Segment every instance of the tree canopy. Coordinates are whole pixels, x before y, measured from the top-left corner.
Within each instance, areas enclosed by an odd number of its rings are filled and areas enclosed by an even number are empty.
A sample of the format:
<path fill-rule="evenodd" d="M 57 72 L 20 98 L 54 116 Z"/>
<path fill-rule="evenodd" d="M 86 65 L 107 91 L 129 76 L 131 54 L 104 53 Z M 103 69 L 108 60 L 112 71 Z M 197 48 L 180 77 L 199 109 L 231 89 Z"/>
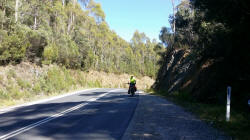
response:
<path fill-rule="evenodd" d="M 157 42 L 151 40 L 143 33 L 136 31 L 130 43 L 125 41 L 110 29 L 105 19 L 105 14 L 101 7 L 101 4 L 97 3 L 93 0 L 45 0 L 41 1 L 37 0 L 1 0 L 0 5 L 0 65 L 5 65 L 11 63 L 19 63 L 22 61 L 29 61 L 41 64 L 41 63 L 45 64 L 56 63 L 71 68 L 87 70 L 91 69 L 110 72 L 126 73 L 130 73 L 154 76 L 157 71 L 157 67 L 156 63 L 160 56 L 153 50 L 157 44 Z"/>
<path fill-rule="evenodd" d="M 183 0 L 175 7 L 176 11 L 172 17 L 171 15 L 169 20 L 172 25 L 172 30 L 165 27 L 162 28 L 159 37 L 163 44 L 168 47 L 167 48 L 164 56 L 162 54 L 160 71 L 165 71 L 164 70 L 167 64 L 163 64 L 168 61 L 166 57 L 172 50 L 183 49 L 190 53 L 188 58 L 191 63 L 195 64 L 193 69 L 200 67 L 204 69 L 209 65 L 210 67 L 206 74 L 210 73 L 214 79 L 208 79 L 205 81 L 213 81 L 219 84 L 214 85 L 217 93 L 200 93 L 200 97 L 206 100 L 209 98 L 218 99 L 226 94 L 219 94 L 224 92 L 227 86 L 232 86 L 235 92 L 234 97 L 235 98 L 234 103 L 244 106 L 250 97 L 249 89 L 247 89 L 247 85 L 250 81 L 250 56 L 249 37 L 250 28 L 249 24 L 250 18 L 249 1 L 245 0 L 199 0 Z M 199 82 L 195 87 L 199 87 L 211 84 L 205 83 L 201 86 Z M 205 67 L 201 66 L 206 62 L 211 62 Z M 157 80 L 162 78 L 161 72 L 158 75 Z M 198 76 L 200 71 L 199 71 L 192 76 Z M 210 87 L 207 87 L 207 91 L 209 91 Z M 193 78 L 190 74 L 189 78 Z M 214 74 L 211 74 L 213 70 Z"/>

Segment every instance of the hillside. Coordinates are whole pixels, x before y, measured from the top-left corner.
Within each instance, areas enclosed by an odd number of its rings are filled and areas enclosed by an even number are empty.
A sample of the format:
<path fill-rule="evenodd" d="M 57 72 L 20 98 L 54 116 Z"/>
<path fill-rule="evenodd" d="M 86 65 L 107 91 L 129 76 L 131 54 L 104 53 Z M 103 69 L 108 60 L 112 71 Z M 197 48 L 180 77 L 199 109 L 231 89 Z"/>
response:
<path fill-rule="evenodd" d="M 88 70 L 93 70 L 118 73 L 132 73 L 138 75 L 147 75 L 155 78 L 158 69 L 157 62 L 159 59 L 157 52 L 163 47 L 157 44 L 156 40 L 151 40 L 143 33 L 136 30 L 130 42 L 125 41 L 109 28 L 109 26 L 105 20 L 105 14 L 102 9 L 100 4 L 95 2 L 94 0 L 83 0 L 79 1 L 75 0 L 47 0 L 43 1 L 37 0 L 1 0 L 0 5 L 0 65 L 17 64 L 23 61 L 29 61 L 38 65 L 45 64 L 56 64 L 65 66 L 66 68 Z"/>
<path fill-rule="evenodd" d="M 159 52 L 164 50 L 162 45 L 157 43 L 156 40 L 150 40 L 144 32 L 135 31 L 130 43 L 126 41 L 117 35 L 109 26 L 105 20 L 105 14 L 100 4 L 92 0 L 46 0 L 42 1 L 38 0 L 2 0 L 0 4 L 0 97 L 1 107 L 29 101 L 60 93 L 83 88 L 100 87 L 113 87 L 122 88 L 127 87 L 126 83 L 128 82 L 129 75 L 134 75 L 141 78 L 138 79 L 138 88 L 143 89 L 148 88 L 153 84 L 153 80 L 159 68 L 157 62 L 160 58 Z"/>
<path fill-rule="evenodd" d="M 13 65 L 3 66 L 0 67 L 0 104 L 1 108 L 8 106 L 22 103 L 49 97 L 49 96 L 53 96 L 67 92 L 87 88 L 128 88 L 127 84 L 131 75 L 125 74 L 118 74 L 102 72 L 94 71 L 85 72 L 78 70 L 67 69 L 64 67 L 60 67 L 56 65 L 44 65 L 41 67 L 31 63 L 23 62 L 19 64 L 14 66 Z M 142 77 L 137 77 L 137 86 L 139 90 L 144 90 L 150 87 L 154 82 L 154 80 L 146 76 Z"/>
<path fill-rule="evenodd" d="M 159 62 L 160 68 L 154 85 L 152 86 L 156 94 L 160 94 L 191 111 L 197 115 L 202 119 L 225 131 L 235 139 L 249 139 L 249 117 L 250 119 L 248 101 L 250 98 L 250 91 L 248 87 L 250 80 L 250 59 L 249 34 L 250 30 L 249 25 L 249 1 L 242 0 L 238 1 L 210 0 L 212 1 L 202 0 L 182 0 L 176 7 L 174 15 L 170 16 L 171 29 L 163 27 L 160 33 L 160 38 L 166 49 Z M 225 120 L 226 105 L 227 99 L 227 86 L 232 87 L 230 110 L 231 117 L 229 122 Z"/>
<path fill-rule="evenodd" d="M 222 70 L 226 65 L 221 61 L 216 60 L 212 59 L 202 60 L 196 61 L 192 60 L 191 53 L 189 49 L 183 49 L 179 48 L 177 49 L 172 49 L 168 51 L 164 59 L 165 60 L 160 70 L 156 81 L 154 84 L 154 89 L 166 91 L 171 94 L 175 92 L 182 91 L 189 94 L 194 98 L 202 102 L 208 103 L 225 102 L 226 96 L 225 92 L 228 83 L 224 82 L 226 77 Z"/>
<path fill-rule="evenodd" d="M 221 10 L 219 5 L 214 5 L 214 2 L 198 1 L 194 0 L 190 1 L 183 0 L 177 7 L 177 10 L 174 16 L 176 18 L 170 17 L 171 25 L 176 28 L 171 30 L 167 28 L 163 27 L 160 34 L 160 38 L 162 42 L 167 48 L 163 54 L 159 62 L 161 66 L 159 70 L 156 82 L 153 87 L 158 90 L 164 90 L 169 93 L 178 92 L 183 92 L 189 94 L 191 98 L 204 103 L 209 103 L 224 104 L 226 99 L 226 92 L 227 86 L 232 86 L 232 103 L 233 107 L 246 112 L 247 110 L 247 102 L 250 98 L 250 93 L 247 85 L 250 81 L 250 75 L 249 70 L 250 66 L 249 47 L 244 44 L 249 44 L 249 39 L 245 38 L 249 36 L 249 27 L 246 23 L 250 16 L 246 15 L 246 11 L 239 11 L 230 7 L 234 4 L 242 5 L 245 2 L 227 2 L 226 6 L 233 16 L 228 17 L 228 13 L 224 13 L 225 11 Z M 238 19 L 240 26 L 236 23 L 232 21 Z M 214 10 L 214 8 L 218 10 L 220 17 Z M 235 15 L 235 10 L 241 17 Z"/>

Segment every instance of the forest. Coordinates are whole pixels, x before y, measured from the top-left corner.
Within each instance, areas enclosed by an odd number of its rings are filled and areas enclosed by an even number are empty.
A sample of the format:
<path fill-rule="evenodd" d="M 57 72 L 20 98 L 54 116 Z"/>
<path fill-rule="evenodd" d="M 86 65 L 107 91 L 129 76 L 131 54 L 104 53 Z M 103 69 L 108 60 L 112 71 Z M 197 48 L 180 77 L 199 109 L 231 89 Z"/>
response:
<path fill-rule="evenodd" d="M 117 35 L 109 26 L 105 20 L 105 14 L 101 7 L 101 5 L 93 0 L 7 0 L 0 0 L 0 65 L 17 64 L 26 61 L 42 65 L 57 64 L 72 69 L 93 70 L 117 73 L 128 73 L 138 75 L 146 75 L 151 77 L 155 77 L 159 67 L 157 63 L 160 57 L 160 54 L 164 49 L 162 45 L 157 43 L 156 40 L 150 40 L 145 33 L 135 32 L 130 42 L 126 41 Z"/>
<path fill-rule="evenodd" d="M 247 102 L 250 98 L 250 95 L 248 85 L 250 82 L 250 49 L 249 45 L 250 38 L 249 34 L 250 30 L 249 26 L 250 16 L 250 2 L 246 0 L 208 0 L 183 0 L 175 7 L 174 14 L 169 17 L 171 28 L 163 27 L 160 34 L 160 39 L 167 49 L 162 56 L 159 62 L 161 67 L 160 67 L 154 88 L 158 90 L 165 90 L 170 93 L 177 91 L 183 92 L 189 94 L 191 98 L 203 103 L 216 104 L 225 104 L 226 96 L 226 90 L 228 86 L 232 86 L 232 102 L 233 108 L 246 112 L 248 111 Z"/>
<path fill-rule="evenodd" d="M 159 36 L 161 41 L 166 48 L 159 61 L 160 68 L 153 86 L 153 92 L 161 95 L 183 107 L 195 114 L 203 120 L 217 128 L 222 130 L 232 137 L 232 139 L 239 140 L 249 139 L 250 118 L 248 101 L 250 97 L 249 82 L 250 84 L 250 34 L 250 28 L 249 24 L 250 18 L 250 1 L 246 0 L 180 0 L 182 1 L 170 0 L 173 4 L 173 13 L 168 19 L 171 24 L 171 28 L 163 27 Z M 228 123 L 225 118 L 227 99 L 227 87 L 231 87 L 231 106 L 230 111 L 231 117 Z M 177 1 L 177 5 L 174 5 Z"/>
<path fill-rule="evenodd" d="M 92 0 L 46 0 L 42 1 L 36 0 L 0 0 L 0 65 L 18 64 L 22 62 L 29 62 L 34 63 L 40 66 L 45 65 L 56 64 L 71 69 L 87 71 L 91 70 L 102 71 L 109 73 L 123 73 L 139 75 L 144 75 L 156 78 L 155 89 L 165 89 L 169 91 L 182 90 L 189 92 L 192 96 L 198 100 L 213 103 L 218 101 L 224 103 L 224 92 L 227 86 L 231 86 L 236 94 L 232 95 L 236 99 L 232 102 L 243 107 L 250 97 L 248 87 L 250 80 L 249 30 L 249 22 L 250 14 L 249 1 L 245 0 L 233 1 L 235 0 L 182 0 L 173 9 L 174 14 L 169 17 L 171 28 L 163 27 L 159 35 L 160 43 L 155 40 L 150 40 L 144 32 L 135 31 L 130 43 L 126 41 L 117 35 L 109 26 L 105 20 L 105 14 L 100 4 Z"/>
<path fill-rule="evenodd" d="M 250 99 L 249 85 L 250 81 L 250 24 L 250 0 L 167 0 L 173 3 L 173 14 L 169 16 L 170 27 L 162 27 L 159 34 L 160 44 L 155 39 L 151 40 L 145 33 L 136 30 L 129 42 L 120 37 L 115 31 L 111 30 L 105 19 L 105 15 L 101 5 L 93 0 L 0 0 L 0 87 L 0 102 L 7 106 L 16 104 L 15 100 L 21 100 L 25 97 L 29 101 L 31 96 L 50 94 L 84 87 L 127 88 L 123 85 L 131 74 L 142 78 L 138 78 L 139 88 L 149 89 L 153 82 L 152 89 L 156 92 L 161 92 L 165 95 L 172 95 L 184 101 L 189 101 L 189 105 L 202 112 L 201 118 L 205 116 L 205 120 L 213 122 L 237 138 L 249 139 L 249 107 L 246 102 Z M 232 119 L 228 124 L 225 120 L 226 91 L 228 86 L 232 87 L 231 103 Z M 115 83 L 112 81 L 120 81 Z"/>

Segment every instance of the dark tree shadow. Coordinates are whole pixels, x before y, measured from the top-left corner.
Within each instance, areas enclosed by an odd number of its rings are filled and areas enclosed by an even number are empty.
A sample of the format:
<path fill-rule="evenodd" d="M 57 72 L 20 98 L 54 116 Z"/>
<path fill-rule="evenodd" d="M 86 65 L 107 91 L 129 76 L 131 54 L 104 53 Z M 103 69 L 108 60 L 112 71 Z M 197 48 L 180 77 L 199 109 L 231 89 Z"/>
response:
<path fill-rule="evenodd" d="M 78 109 L 68 113 L 62 116 L 51 121 L 36 127 L 28 131 L 16 136 L 10 139 L 28 139 L 27 135 L 35 139 L 37 135 L 41 139 L 47 138 L 52 139 L 120 139 L 125 131 L 130 120 L 133 115 L 138 102 L 138 94 L 134 97 L 130 98 L 126 92 L 112 92 L 107 95 L 98 99 L 98 100 L 90 102 L 86 101 L 81 101 L 81 98 L 91 96 L 90 94 L 80 94 L 75 97 L 80 99 L 76 101 L 55 103 L 39 104 L 26 107 L 19 108 L 13 111 L 2 114 L 0 114 L 0 136 L 11 132 L 24 127 L 42 120 L 53 115 L 83 103 L 88 103 L 88 104 Z M 92 96 L 100 95 L 106 92 L 93 92 Z"/>

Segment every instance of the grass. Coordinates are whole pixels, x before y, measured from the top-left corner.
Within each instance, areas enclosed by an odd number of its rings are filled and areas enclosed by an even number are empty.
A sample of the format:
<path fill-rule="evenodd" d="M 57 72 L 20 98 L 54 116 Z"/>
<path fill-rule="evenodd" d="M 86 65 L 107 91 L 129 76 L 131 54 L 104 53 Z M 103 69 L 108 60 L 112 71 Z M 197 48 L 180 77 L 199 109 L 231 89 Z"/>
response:
<path fill-rule="evenodd" d="M 24 63 L 22 64 L 13 66 L 9 65 L 5 67 L 0 67 L 0 109 L 5 107 L 32 101 L 42 99 L 72 91 L 89 88 L 127 88 L 128 84 L 123 84 L 128 82 L 129 76 L 128 74 L 121 74 L 119 75 L 111 73 L 100 72 L 94 71 L 86 72 L 78 70 L 67 69 L 56 65 L 45 65 L 41 67 L 28 63 Z M 148 77 L 141 77 L 137 79 L 138 83 L 138 88 L 141 89 L 147 85 L 148 88 L 154 81 Z M 34 71 L 38 72 L 39 74 L 35 73 Z"/>
<path fill-rule="evenodd" d="M 190 95 L 186 93 L 174 92 L 174 93 L 170 95 L 163 91 L 158 91 L 148 90 L 148 94 L 149 93 L 156 95 L 161 96 L 173 102 L 178 105 L 182 106 L 184 108 L 188 111 L 191 112 L 197 116 L 202 120 L 205 121 L 210 124 L 214 127 L 224 132 L 235 140 L 249 140 L 250 138 L 250 112 L 245 112 L 231 107 L 231 112 L 230 121 L 226 123 L 225 119 L 226 105 L 216 104 L 207 104 L 198 102 L 193 99 Z"/>

